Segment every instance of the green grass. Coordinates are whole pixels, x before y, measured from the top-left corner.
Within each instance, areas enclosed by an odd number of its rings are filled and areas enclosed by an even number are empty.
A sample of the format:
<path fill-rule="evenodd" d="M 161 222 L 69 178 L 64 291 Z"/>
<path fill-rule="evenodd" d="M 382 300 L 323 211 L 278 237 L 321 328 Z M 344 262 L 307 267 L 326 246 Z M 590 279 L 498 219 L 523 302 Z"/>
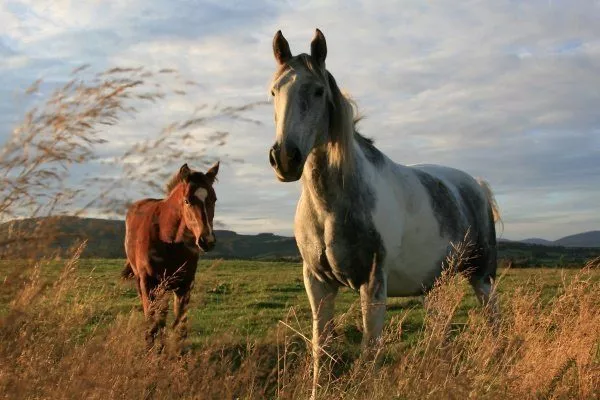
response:
<path fill-rule="evenodd" d="M 307 398 L 310 391 L 312 360 L 307 339 L 311 337 L 311 317 L 299 263 L 243 261 L 200 262 L 189 310 L 189 337 L 183 343 L 177 331 L 164 336 L 165 351 L 158 353 L 147 349 L 144 338 L 146 327 L 134 283 L 119 278 L 124 261 L 81 259 L 74 263 L 53 260 L 32 268 L 27 262 L 0 261 L 0 397 L 15 398 L 63 398 L 66 392 L 76 398 L 280 398 L 284 399 Z M 418 297 L 389 299 L 380 370 L 360 355 L 362 325 L 357 293 L 342 289 L 339 294 L 335 322 L 337 337 L 332 341 L 331 353 L 336 360 L 319 398 L 390 398 L 390 392 L 407 399 L 440 398 L 452 392 L 454 398 L 570 398 L 597 393 L 600 326 L 598 293 L 600 273 L 596 263 L 585 270 L 548 268 L 500 270 L 499 288 L 502 313 L 497 331 L 489 325 L 464 279 L 445 277 L 429 296 L 427 312 Z"/>
<path fill-rule="evenodd" d="M 199 266 L 188 313 L 190 322 L 190 339 L 193 344 L 200 344 L 215 337 L 227 338 L 234 342 L 245 342 L 265 337 L 283 325 L 278 321 L 285 321 L 294 329 L 306 335 L 310 333 L 310 307 L 303 287 L 301 265 L 296 263 L 230 260 L 226 261 L 202 261 Z M 90 316 L 90 330 L 95 324 L 115 319 L 117 315 L 134 311 L 141 314 L 141 307 L 133 282 L 120 280 L 120 271 L 124 264 L 124 260 L 80 259 L 75 273 L 78 279 L 77 287 L 89 294 L 108 293 L 112 303 L 104 305 L 101 316 Z M 530 285 L 540 291 L 542 298 L 549 299 L 554 296 L 563 279 L 577 273 L 574 269 L 538 268 L 501 270 L 500 292 L 510 292 L 517 286 Z M 402 339 L 411 343 L 422 327 L 424 313 L 421 298 L 417 297 L 388 299 L 386 319 L 404 317 Z M 360 343 L 361 320 L 357 292 L 342 288 L 336 302 L 336 315 L 339 319 L 345 312 L 345 324 L 342 332 L 348 342 Z M 0 266 L 0 292 L 0 314 L 5 313 L 30 271 L 21 276 L 14 276 L 15 261 L 1 261 Z M 40 266 L 41 279 L 51 283 L 59 275 L 63 264 L 57 261 Z M 468 296 L 463 300 L 457 313 L 456 324 L 466 320 L 468 311 L 477 305 L 473 293 L 468 290 Z"/>

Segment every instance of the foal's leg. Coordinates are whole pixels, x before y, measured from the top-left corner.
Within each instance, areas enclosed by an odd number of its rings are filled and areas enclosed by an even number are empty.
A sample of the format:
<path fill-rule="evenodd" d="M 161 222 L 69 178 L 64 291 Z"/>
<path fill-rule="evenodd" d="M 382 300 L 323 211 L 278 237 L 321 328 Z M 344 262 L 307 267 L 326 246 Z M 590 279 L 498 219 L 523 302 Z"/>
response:
<path fill-rule="evenodd" d="M 142 275 L 137 277 L 137 283 L 138 291 L 142 300 L 142 304 L 145 318 L 148 320 L 150 317 L 150 309 L 151 305 L 150 292 L 151 288 L 149 284 L 149 279 L 146 275 Z"/>
<path fill-rule="evenodd" d="M 312 310 L 313 324 L 312 347 L 314 364 L 313 375 L 313 396 L 318 386 L 322 353 L 326 344 L 328 337 L 333 330 L 334 304 L 338 289 L 335 285 L 320 281 L 314 276 L 305 263 L 303 267 L 304 284 Z"/>
<path fill-rule="evenodd" d="M 174 290 L 174 321 L 172 325 L 173 328 L 176 328 L 180 323 L 185 324 L 187 317 L 186 313 L 188 304 L 190 299 L 190 295 L 191 291 L 189 288 Z"/>
<path fill-rule="evenodd" d="M 158 282 L 155 278 L 144 275 L 140 280 L 140 286 L 142 293 L 144 311 L 149 327 L 146 333 L 146 338 L 148 346 L 152 346 L 154 340 L 158 335 L 164 326 L 166 321 L 166 305 L 164 293 L 158 293 Z"/>
<path fill-rule="evenodd" d="M 185 340 L 186 340 L 188 334 L 187 317 L 187 307 L 189 303 L 191 291 L 191 287 L 189 285 L 183 288 L 180 288 L 174 291 L 174 321 L 172 326 L 175 331 L 175 338 L 178 343 L 179 352 L 182 354 L 186 352 Z"/>
<path fill-rule="evenodd" d="M 142 310 L 143 308 L 143 299 L 140 280 L 139 274 L 134 276 L 138 296 L 142 302 Z"/>

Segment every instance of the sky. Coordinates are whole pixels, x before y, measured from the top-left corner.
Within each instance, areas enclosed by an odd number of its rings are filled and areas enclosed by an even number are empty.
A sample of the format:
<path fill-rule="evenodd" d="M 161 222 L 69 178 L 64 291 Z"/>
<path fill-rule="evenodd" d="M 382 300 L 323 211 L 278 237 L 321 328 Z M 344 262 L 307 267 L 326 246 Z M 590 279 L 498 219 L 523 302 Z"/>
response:
<path fill-rule="evenodd" d="M 199 104 L 233 106 L 268 100 L 268 83 L 275 69 L 271 44 L 274 33 L 281 28 L 294 54 L 308 52 L 315 27 L 322 29 L 328 45 L 327 67 L 341 87 L 352 95 L 365 117 L 358 130 L 375 140 L 378 147 L 398 164 L 432 163 L 451 166 L 487 180 L 493 188 L 505 222 L 502 237 L 512 239 L 532 237 L 551 239 L 600 228 L 600 52 L 600 1 L 587 0 L 505 1 L 289 1 L 93 0 L 4 0 L 0 5 L 0 137 L 1 143 L 32 103 L 19 95 L 34 81 L 42 77 L 50 87 L 67 81 L 72 68 L 88 63 L 97 71 L 116 66 L 145 66 L 152 69 L 173 68 L 198 83 L 185 98 L 171 98 L 157 108 L 142 109 L 135 119 L 103 132 L 109 142 L 102 151 L 107 155 L 119 154 L 129 144 L 154 133 L 171 120 L 192 114 Z M 261 124 L 232 120 L 215 121 L 204 129 L 223 129 L 231 133 L 227 145 L 213 151 L 215 156 L 242 158 L 244 163 L 224 162 L 219 173 L 217 217 L 226 228 L 242 233 L 273 232 L 290 236 L 301 183 L 279 183 L 269 165 L 267 151 L 274 141 L 273 105 L 257 106 L 248 116 Z"/>

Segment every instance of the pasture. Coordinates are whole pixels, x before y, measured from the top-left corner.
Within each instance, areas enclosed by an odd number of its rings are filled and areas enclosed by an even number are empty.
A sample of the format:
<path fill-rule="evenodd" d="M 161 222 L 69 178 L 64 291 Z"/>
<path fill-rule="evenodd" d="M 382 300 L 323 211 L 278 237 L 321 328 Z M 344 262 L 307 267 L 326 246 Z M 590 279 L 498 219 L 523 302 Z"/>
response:
<path fill-rule="evenodd" d="M 146 352 L 143 342 L 143 317 L 133 282 L 119 279 L 124 260 L 76 259 L 69 261 L 48 261 L 31 268 L 27 262 L 0 261 L 0 393 L 3 398 L 40 398 L 100 398 L 307 398 L 310 386 L 310 357 L 306 340 L 311 334 L 310 308 L 302 283 L 301 266 L 297 263 L 241 261 L 200 261 L 188 314 L 190 332 L 181 355 L 181 344 L 168 329 L 163 353 Z M 600 273 L 596 267 L 588 270 L 538 268 L 501 270 L 499 290 L 503 314 L 502 330 L 498 335 L 486 326 L 471 289 L 461 278 L 448 278 L 429 298 L 426 312 L 420 298 L 389 299 L 382 364 L 377 373 L 360 359 L 361 321 L 357 293 L 342 289 L 337 303 L 336 334 L 332 353 L 338 357 L 322 395 L 329 398 L 416 398 L 453 397 L 502 398 L 510 394 L 533 398 L 592 398 L 597 395 L 600 381 Z"/>

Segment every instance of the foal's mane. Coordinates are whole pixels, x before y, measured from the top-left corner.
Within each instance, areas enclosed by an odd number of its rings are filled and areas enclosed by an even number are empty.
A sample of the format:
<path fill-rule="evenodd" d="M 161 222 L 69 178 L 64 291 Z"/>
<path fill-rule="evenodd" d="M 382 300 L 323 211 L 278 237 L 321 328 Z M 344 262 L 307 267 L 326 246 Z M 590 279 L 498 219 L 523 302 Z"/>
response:
<path fill-rule="evenodd" d="M 353 143 L 355 139 L 361 147 L 374 148 L 373 140 L 362 136 L 356 129 L 356 124 L 363 118 L 358 114 L 356 104 L 349 95 L 341 91 L 331 73 L 324 68 L 317 65 L 310 55 L 302 53 L 296 56 L 279 68 L 274 75 L 272 82 L 276 80 L 288 70 L 298 68 L 304 68 L 325 86 L 330 108 L 330 124 L 329 131 L 330 139 L 328 143 L 328 160 L 330 166 L 339 169 L 345 173 L 351 173 L 353 169 L 354 159 Z"/>
<path fill-rule="evenodd" d="M 177 185 L 182 182 L 182 178 L 179 171 L 177 171 L 170 179 L 166 185 L 165 188 L 167 194 L 170 194 Z"/>

